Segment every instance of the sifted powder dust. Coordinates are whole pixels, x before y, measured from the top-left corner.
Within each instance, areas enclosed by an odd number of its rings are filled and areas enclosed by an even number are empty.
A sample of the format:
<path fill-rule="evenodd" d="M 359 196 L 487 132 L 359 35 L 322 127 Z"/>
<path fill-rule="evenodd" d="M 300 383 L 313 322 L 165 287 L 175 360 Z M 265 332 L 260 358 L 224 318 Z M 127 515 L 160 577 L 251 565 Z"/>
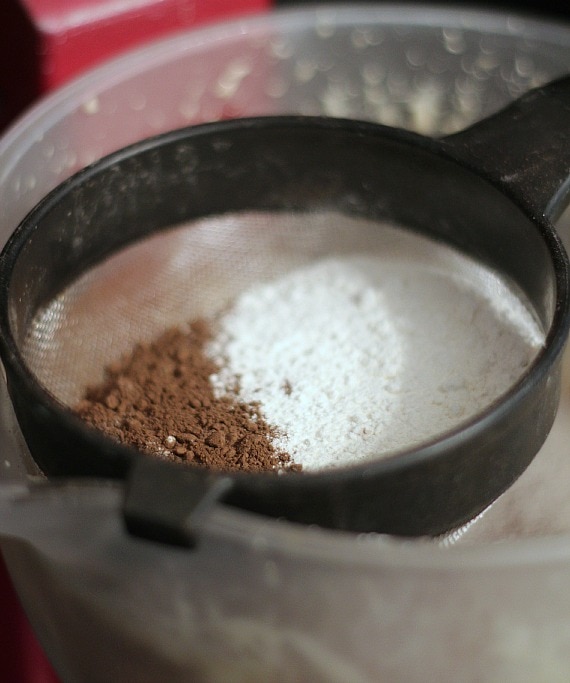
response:
<path fill-rule="evenodd" d="M 266 471 L 299 470 L 286 453 L 276 449 L 273 442 L 277 432 L 264 419 L 256 402 L 245 403 L 236 399 L 237 385 L 222 397 L 214 397 L 210 375 L 218 370 L 216 363 L 205 355 L 204 346 L 213 336 L 209 324 L 203 320 L 196 320 L 186 330 L 169 329 L 151 344 L 138 344 L 131 353 L 106 369 L 106 382 L 87 390 L 85 397 L 76 408 L 76 413 L 90 424 L 122 442 L 164 459 L 188 463 L 220 471 Z"/>
<path fill-rule="evenodd" d="M 221 369 L 211 378 L 219 397 L 239 379 L 241 401 L 259 401 L 265 418 L 280 430 L 274 442 L 277 449 L 286 451 L 307 470 L 347 465 L 415 446 L 451 429 L 486 407 L 517 381 L 545 338 L 522 301 L 492 272 L 453 250 L 428 239 L 403 232 L 399 235 L 385 232 L 385 251 L 371 256 L 355 254 L 319 260 L 243 292 L 219 321 L 219 330 L 206 349 Z"/>
<path fill-rule="evenodd" d="M 452 429 L 489 405 L 518 380 L 544 341 L 544 335 L 523 301 L 497 275 L 456 251 L 421 236 L 387 228 L 381 233 L 382 247 L 376 254 L 346 254 L 317 260 L 245 289 L 224 311 L 208 320 L 195 321 L 187 331 L 171 329 L 151 345 L 140 345 L 117 365 L 108 368 L 105 384 L 91 389 L 77 410 L 82 417 L 115 437 L 164 458 L 174 458 L 219 470 L 261 470 L 316 469 L 353 464 L 416 446 Z"/>

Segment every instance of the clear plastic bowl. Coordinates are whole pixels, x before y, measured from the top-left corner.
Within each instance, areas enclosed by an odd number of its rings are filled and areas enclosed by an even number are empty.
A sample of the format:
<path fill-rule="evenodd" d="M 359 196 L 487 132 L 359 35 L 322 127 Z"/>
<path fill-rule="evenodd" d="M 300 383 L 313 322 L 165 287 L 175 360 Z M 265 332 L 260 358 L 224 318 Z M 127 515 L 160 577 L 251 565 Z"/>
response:
<path fill-rule="evenodd" d="M 129 538 L 120 521 L 121 485 L 105 482 L 33 485 L 38 474 L 23 445 L 2 384 L 0 422 L 3 455 L 0 464 L 0 545 L 29 616 L 62 679 L 88 681 L 311 681 L 454 681 L 567 681 L 570 677 L 570 473 L 564 454 L 570 435 L 570 398 L 566 390 L 552 436 L 525 475 L 483 517 L 439 542 L 350 535 L 289 524 L 219 507 L 205 524 L 200 545 L 190 552 Z M 566 72 L 570 63 L 570 27 L 516 16 L 416 6 L 379 5 L 281 11 L 185 33 L 151 45 L 98 68 L 37 104 L 0 139 L 0 238 L 3 243 L 32 205 L 70 174 L 111 151 L 143 137 L 183 125 L 226 117 L 280 113 L 322 114 L 370 119 L 435 135 L 458 130 L 492 112 L 526 90 Z M 564 216 L 559 230 L 570 234 Z"/>

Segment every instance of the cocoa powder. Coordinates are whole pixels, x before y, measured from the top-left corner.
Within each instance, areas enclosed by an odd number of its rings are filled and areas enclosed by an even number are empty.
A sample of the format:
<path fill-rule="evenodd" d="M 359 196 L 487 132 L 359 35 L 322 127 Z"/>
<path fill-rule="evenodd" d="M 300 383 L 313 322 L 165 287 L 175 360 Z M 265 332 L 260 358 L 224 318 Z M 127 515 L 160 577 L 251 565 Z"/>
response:
<path fill-rule="evenodd" d="M 106 368 L 105 380 L 99 385 L 88 388 L 82 400 L 74 411 L 87 422 L 115 439 L 161 458 L 195 465 L 219 471 L 267 471 L 300 470 L 291 460 L 288 454 L 277 451 L 272 442 L 277 435 L 275 430 L 263 417 L 259 404 L 242 402 L 237 399 L 238 386 L 221 398 L 215 396 L 209 377 L 221 368 L 205 354 L 205 346 L 212 337 L 211 327 L 205 319 L 190 323 L 187 332 L 177 328 L 169 329 L 152 343 L 140 344 L 118 362 Z"/>

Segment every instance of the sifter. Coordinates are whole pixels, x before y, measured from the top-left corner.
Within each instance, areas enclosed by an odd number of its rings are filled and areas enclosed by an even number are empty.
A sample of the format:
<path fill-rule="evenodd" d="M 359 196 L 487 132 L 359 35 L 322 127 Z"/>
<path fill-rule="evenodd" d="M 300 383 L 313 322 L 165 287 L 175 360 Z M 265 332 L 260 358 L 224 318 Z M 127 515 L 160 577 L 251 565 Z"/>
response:
<path fill-rule="evenodd" d="M 289 521 L 357 532 L 373 531 L 410 536 L 441 533 L 472 518 L 504 491 L 521 474 L 542 445 L 556 414 L 560 381 L 560 359 L 569 324 L 567 259 L 550 222 L 563 210 L 569 166 L 564 150 L 569 127 L 570 81 L 565 79 L 530 92 L 501 112 L 460 133 L 437 140 L 363 121 L 291 116 L 267 117 L 217 122 L 178 130 L 136 143 L 105 158 L 65 181 L 31 211 L 7 243 L 0 261 L 0 316 L 1 350 L 11 398 L 30 453 L 47 477 L 125 478 L 128 482 L 124 510 L 127 526 L 134 533 L 176 543 L 192 544 L 202 516 L 215 501 Z M 162 239 L 174 225 L 198 223 L 204 219 L 264 214 L 271 217 L 266 231 L 254 225 L 248 236 L 249 246 L 288 216 L 328 214 L 394 224 L 445 244 L 496 271 L 519 291 L 545 332 L 545 344 L 517 381 L 475 416 L 422 444 L 367 462 L 328 471 L 286 474 L 220 474 L 179 467 L 147 457 L 87 427 L 69 407 L 86 377 L 141 334 L 141 320 L 132 313 L 158 311 L 158 323 L 177 316 L 178 298 L 160 298 L 144 287 L 147 263 L 134 261 L 128 266 L 138 274 L 138 286 L 126 294 L 119 320 L 105 319 L 105 301 L 95 317 L 88 295 L 81 297 L 84 277 L 142 238 Z M 225 262 L 241 252 L 234 234 L 213 235 L 206 230 L 203 242 L 219 242 L 218 263 L 200 262 L 196 268 L 202 275 L 192 294 L 197 313 L 207 313 L 221 282 L 230 292 L 234 285 Z M 81 330 L 76 355 L 67 355 L 60 339 L 77 337 L 77 311 L 93 324 Z M 166 291 L 174 290 L 181 269 L 163 266 Z M 112 298 L 114 272 L 98 288 Z M 240 277 L 248 276 L 249 264 L 244 262 Z M 271 260 L 263 266 L 270 272 L 276 264 Z"/>

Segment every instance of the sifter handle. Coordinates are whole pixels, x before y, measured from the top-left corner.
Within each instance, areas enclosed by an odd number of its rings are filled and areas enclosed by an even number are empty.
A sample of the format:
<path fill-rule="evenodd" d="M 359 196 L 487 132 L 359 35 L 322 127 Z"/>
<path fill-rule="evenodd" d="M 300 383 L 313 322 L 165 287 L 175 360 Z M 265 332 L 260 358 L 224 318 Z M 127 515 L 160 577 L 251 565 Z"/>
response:
<path fill-rule="evenodd" d="M 487 176 L 489 180 L 498 184 L 535 219 L 542 215 L 555 222 L 566 206 L 565 200 L 570 189 L 570 77 L 566 76 L 541 87 L 531 90 L 499 112 L 458 133 L 442 138 L 443 148 L 453 157 Z"/>

